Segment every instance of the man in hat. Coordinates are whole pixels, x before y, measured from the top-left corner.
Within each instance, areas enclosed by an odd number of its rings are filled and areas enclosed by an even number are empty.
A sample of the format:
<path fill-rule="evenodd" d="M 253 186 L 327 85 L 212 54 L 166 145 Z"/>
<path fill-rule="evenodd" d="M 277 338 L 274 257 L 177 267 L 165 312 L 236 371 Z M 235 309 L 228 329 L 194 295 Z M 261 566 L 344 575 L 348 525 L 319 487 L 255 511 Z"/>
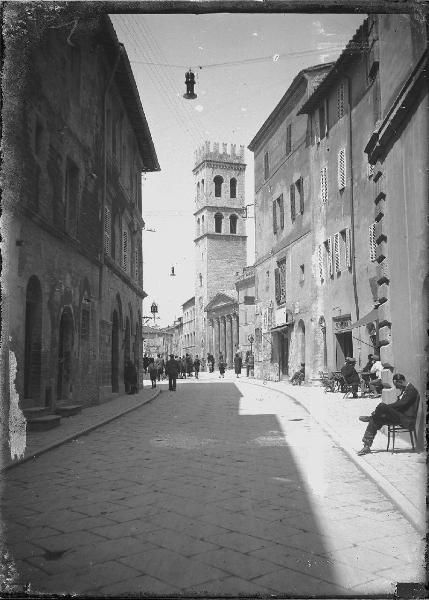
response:
<path fill-rule="evenodd" d="M 345 361 L 345 365 L 341 368 L 341 372 L 347 385 L 352 386 L 353 398 L 358 398 L 358 388 L 360 381 L 359 375 L 355 369 L 356 359 L 350 357 L 346 357 Z"/>
<path fill-rule="evenodd" d="M 382 384 L 382 374 L 383 366 L 378 355 L 373 355 L 373 364 L 371 368 L 370 373 L 376 378 L 369 381 L 369 387 L 372 393 L 373 397 L 378 397 L 381 393 L 383 385 Z"/>
<path fill-rule="evenodd" d="M 176 391 L 176 383 L 178 374 L 180 371 L 180 367 L 179 362 L 175 359 L 173 354 L 170 354 L 170 357 L 166 364 L 166 372 L 169 378 L 169 391 Z"/>
<path fill-rule="evenodd" d="M 403 374 L 398 373 L 393 376 L 393 383 L 395 387 L 401 391 L 396 401 L 390 404 L 379 403 L 370 416 L 360 416 L 359 419 L 363 422 L 368 423 L 366 430 L 363 437 L 363 447 L 357 454 L 360 456 L 370 453 L 372 444 L 377 431 L 384 425 L 392 424 L 399 424 L 406 428 L 412 425 L 416 418 L 419 398 L 419 394 L 417 390 L 411 383 L 407 382 Z"/>

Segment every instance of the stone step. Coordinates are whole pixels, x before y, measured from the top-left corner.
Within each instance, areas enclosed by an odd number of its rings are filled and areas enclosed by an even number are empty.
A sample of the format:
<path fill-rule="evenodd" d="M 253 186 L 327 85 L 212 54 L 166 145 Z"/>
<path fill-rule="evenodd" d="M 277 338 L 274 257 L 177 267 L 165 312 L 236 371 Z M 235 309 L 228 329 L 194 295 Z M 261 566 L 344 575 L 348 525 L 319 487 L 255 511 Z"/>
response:
<path fill-rule="evenodd" d="M 82 406 L 78 404 L 72 405 L 73 404 L 67 405 L 63 404 L 65 405 L 57 405 L 55 409 L 56 414 L 61 416 L 66 417 L 78 414 L 82 410 Z"/>
<path fill-rule="evenodd" d="M 27 419 L 27 431 L 43 431 L 51 429 L 56 427 L 60 425 L 61 418 L 59 415 L 47 414 L 49 415 Z"/>
<path fill-rule="evenodd" d="M 23 413 L 24 415 L 27 420 L 40 417 L 43 416 L 48 415 L 50 411 L 48 407 L 43 407 L 37 406 L 39 407 L 31 407 L 25 408 L 23 409 Z"/>

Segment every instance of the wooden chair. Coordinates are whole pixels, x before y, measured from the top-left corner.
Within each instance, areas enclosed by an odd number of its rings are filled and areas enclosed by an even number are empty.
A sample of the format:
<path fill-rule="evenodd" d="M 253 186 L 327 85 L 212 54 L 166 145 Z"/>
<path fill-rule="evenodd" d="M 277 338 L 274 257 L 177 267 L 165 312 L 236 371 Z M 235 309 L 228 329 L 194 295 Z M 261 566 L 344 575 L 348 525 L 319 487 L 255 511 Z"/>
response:
<path fill-rule="evenodd" d="M 413 453 L 417 444 L 416 427 L 416 422 L 420 400 L 420 396 L 418 394 L 415 404 L 413 414 L 411 415 L 412 421 L 408 427 L 404 427 L 399 424 L 387 424 L 388 430 L 387 452 L 389 449 L 390 443 L 390 439 L 392 436 L 392 453 L 394 452 L 395 446 L 395 434 L 402 432 L 409 432 L 410 438 Z"/>

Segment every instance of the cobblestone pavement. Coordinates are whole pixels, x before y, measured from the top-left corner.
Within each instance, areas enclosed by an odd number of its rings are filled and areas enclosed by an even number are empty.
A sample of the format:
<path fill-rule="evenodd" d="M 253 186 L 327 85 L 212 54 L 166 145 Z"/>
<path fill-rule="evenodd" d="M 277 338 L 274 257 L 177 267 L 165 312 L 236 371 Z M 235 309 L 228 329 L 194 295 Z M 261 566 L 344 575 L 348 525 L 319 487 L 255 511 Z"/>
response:
<path fill-rule="evenodd" d="M 213 379 L 205 381 L 179 381 L 177 393 L 164 391 L 156 400 L 112 422 L 4 473 L 3 519 L 7 526 L 5 540 L 15 563 L 19 585 L 31 584 L 31 590 L 47 593 L 115 594 L 237 594 L 345 595 L 393 593 L 396 582 L 424 582 L 422 537 L 299 404 L 275 391 L 230 380 Z"/>

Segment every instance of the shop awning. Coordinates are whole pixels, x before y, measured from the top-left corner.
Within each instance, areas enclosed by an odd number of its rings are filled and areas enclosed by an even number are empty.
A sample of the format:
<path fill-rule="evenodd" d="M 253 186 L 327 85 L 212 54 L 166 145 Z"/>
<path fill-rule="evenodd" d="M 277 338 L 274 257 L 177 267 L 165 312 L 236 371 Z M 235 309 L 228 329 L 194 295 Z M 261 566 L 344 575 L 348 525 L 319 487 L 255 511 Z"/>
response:
<path fill-rule="evenodd" d="M 351 328 L 354 328 L 365 325 L 376 320 L 378 320 L 378 310 L 375 308 L 368 313 L 368 314 L 363 317 L 362 317 L 357 321 L 353 323 L 352 322 Z"/>

